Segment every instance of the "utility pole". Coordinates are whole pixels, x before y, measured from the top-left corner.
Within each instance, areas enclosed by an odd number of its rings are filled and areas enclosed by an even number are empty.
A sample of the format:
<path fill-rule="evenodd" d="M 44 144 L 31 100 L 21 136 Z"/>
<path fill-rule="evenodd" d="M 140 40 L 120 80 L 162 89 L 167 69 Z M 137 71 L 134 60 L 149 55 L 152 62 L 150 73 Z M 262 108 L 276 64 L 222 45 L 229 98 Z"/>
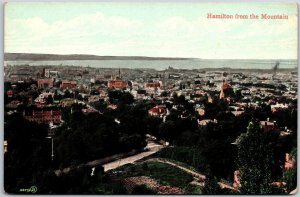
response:
<path fill-rule="evenodd" d="M 52 136 L 49 136 L 45 138 L 50 139 L 51 139 L 51 159 L 53 162 L 54 158 L 54 140 Z"/>
<path fill-rule="evenodd" d="M 53 162 L 54 156 L 54 146 L 53 137 L 51 137 L 52 145 L 52 151 L 51 156 Z"/>

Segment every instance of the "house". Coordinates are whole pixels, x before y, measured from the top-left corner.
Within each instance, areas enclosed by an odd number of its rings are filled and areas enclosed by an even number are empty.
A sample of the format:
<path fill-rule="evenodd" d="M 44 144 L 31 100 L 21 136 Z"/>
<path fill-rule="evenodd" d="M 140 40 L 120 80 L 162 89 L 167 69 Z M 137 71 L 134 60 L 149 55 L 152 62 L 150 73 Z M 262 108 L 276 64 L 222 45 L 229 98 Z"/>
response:
<path fill-rule="evenodd" d="M 112 80 L 108 82 L 108 88 L 114 88 L 121 89 L 126 88 L 128 87 L 128 83 L 122 80 L 116 79 L 117 80 Z"/>
<path fill-rule="evenodd" d="M 8 149 L 7 150 L 8 146 L 7 140 L 5 140 L 4 143 L 4 153 L 6 153 Z"/>
<path fill-rule="evenodd" d="M 271 122 L 271 120 L 270 122 L 268 117 L 267 121 L 260 121 L 260 125 L 263 130 L 263 131 L 267 132 L 268 131 L 280 131 L 280 129 L 276 122 L 276 121 Z"/>
<path fill-rule="evenodd" d="M 47 99 L 50 95 L 53 99 L 54 93 L 48 92 L 44 92 L 42 93 L 34 100 L 36 104 L 45 104 L 47 103 Z"/>
<path fill-rule="evenodd" d="M 232 86 L 229 84 L 224 80 L 223 79 L 223 84 L 221 88 L 224 90 L 230 88 Z"/>
<path fill-rule="evenodd" d="M 107 105 L 107 108 L 110 109 L 114 110 L 117 109 L 117 105 L 113 104 L 111 104 Z"/>
<path fill-rule="evenodd" d="M 279 111 L 277 110 L 288 109 L 288 105 L 284 104 L 275 103 L 277 104 L 275 105 L 271 105 L 271 110 L 273 113 Z"/>
<path fill-rule="evenodd" d="M 243 111 L 231 111 L 231 113 L 235 116 L 239 116 L 245 112 Z"/>
<path fill-rule="evenodd" d="M 238 106 L 229 106 L 230 111 L 233 115 L 238 116 L 244 113 L 244 109 Z"/>
<path fill-rule="evenodd" d="M 147 82 L 149 83 L 145 83 L 145 88 L 157 88 L 161 87 L 161 84 L 158 82 Z"/>
<path fill-rule="evenodd" d="M 226 96 L 224 92 L 224 90 L 228 90 L 227 89 L 231 88 L 230 84 L 229 84 L 224 80 L 223 79 L 223 83 L 221 87 L 221 91 L 219 97 L 221 99 L 225 98 Z"/>
<path fill-rule="evenodd" d="M 65 98 L 67 99 L 63 99 L 61 102 L 61 106 L 64 107 L 71 107 L 74 103 L 78 102 L 74 99 L 70 98 Z"/>
<path fill-rule="evenodd" d="M 165 105 L 160 105 L 156 106 L 152 108 L 149 110 L 148 109 L 148 113 L 152 116 L 159 116 L 161 117 L 167 113 L 167 109 Z"/>
<path fill-rule="evenodd" d="M 217 123 L 217 120 L 215 119 L 213 120 L 209 119 L 205 119 L 203 120 L 199 121 L 201 120 L 197 120 L 199 126 L 205 126 L 209 123 Z"/>
<path fill-rule="evenodd" d="M 54 83 L 54 79 L 38 79 L 37 84 L 38 82 L 38 88 L 49 88 L 53 87 Z"/>
<path fill-rule="evenodd" d="M 48 123 L 52 122 L 55 124 L 60 124 L 62 121 L 62 115 L 61 111 L 57 110 L 34 110 L 30 112 L 23 112 L 23 116 L 26 120 L 39 123 L 45 123 L 50 124 Z"/>
<path fill-rule="evenodd" d="M 14 91 L 12 90 L 8 90 L 6 93 L 8 97 L 13 97 L 14 95 Z"/>
<path fill-rule="evenodd" d="M 88 102 L 96 102 L 100 100 L 100 96 L 98 95 L 90 95 L 88 98 Z"/>
<path fill-rule="evenodd" d="M 12 101 L 5 106 L 6 107 L 11 109 L 15 109 L 20 105 L 24 103 L 22 102 L 21 102 L 18 100 L 14 100 Z"/>
<path fill-rule="evenodd" d="M 285 162 L 284 167 L 286 170 L 290 169 L 294 167 L 296 163 L 296 161 L 290 154 L 286 153 L 285 156 Z"/>
<path fill-rule="evenodd" d="M 83 108 L 82 111 L 85 115 L 86 114 L 98 112 L 98 111 L 92 108 Z"/>
<path fill-rule="evenodd" d="M 61 89 L 72 89 L 77 87 L 77 82 L 75 81 L 63 80 L 60 86 Z"/>
<path fill-rule="evenodd" d="M 197 111 L 200 116 L 206 115 L 205 114 L 205 109 L 202 108 L 198 108 L 194 111 Z"/>

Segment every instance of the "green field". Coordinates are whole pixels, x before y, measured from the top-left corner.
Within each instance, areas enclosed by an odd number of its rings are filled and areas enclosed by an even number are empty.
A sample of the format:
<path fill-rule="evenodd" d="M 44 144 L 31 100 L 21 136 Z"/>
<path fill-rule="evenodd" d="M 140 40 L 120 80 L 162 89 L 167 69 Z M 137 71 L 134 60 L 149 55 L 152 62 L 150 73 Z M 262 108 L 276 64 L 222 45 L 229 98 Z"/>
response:
<path fill-rule="evenodd" d="M 192 175 L 174 166 L 167 164 L 159 162 L 149 161 L 151 162 L 145 162 L 134 165 L 129 165 L 123 166 L 112 171 L 109 173 L 112 173 L 119 178 L 131 177 L 136 176 L 146 176 L 154 179 L 162 185 L 165 185 L 182 188 L 188 194 L 201 194 L 201 187 L 197 185 L 190 184 L 193 180 Z"/>

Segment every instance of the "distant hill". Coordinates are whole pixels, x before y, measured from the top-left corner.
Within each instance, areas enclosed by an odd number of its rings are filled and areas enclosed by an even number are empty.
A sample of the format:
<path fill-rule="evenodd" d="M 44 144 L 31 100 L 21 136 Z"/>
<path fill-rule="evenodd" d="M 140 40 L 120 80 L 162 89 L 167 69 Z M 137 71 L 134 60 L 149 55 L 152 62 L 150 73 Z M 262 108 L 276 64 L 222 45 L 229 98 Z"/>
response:
<path fill-rule="evenodd" d="M 4 60 L 7 61 L 16 61 L 20 60 L 27 61 L 42 61 L 67 60 L 184 60 L 193 59 L 191 58 L 178 58 L 160 57 L 156 57 L 136 56 L 107 56 L 87 55 L 74 54 L 68 55 L 48 54 L 41 54 L 21 53 L 5 53 L 4 56 Z"/>

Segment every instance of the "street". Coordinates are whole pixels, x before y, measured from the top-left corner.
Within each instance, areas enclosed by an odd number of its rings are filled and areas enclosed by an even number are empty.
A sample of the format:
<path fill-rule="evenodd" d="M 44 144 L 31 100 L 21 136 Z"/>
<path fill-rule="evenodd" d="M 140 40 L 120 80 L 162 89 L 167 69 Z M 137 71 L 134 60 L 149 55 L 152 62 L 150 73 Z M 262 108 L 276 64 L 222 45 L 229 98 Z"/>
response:
<path fill-rule="evenodd" d="M 114 161 L 101 165 L 104 167 L 104 171 L 106 171 L 117 168 L 118 167 L 122 166 L 126 164 L 133 163 L 136 161 L 153 154 L 157 152 L 162 148 L 163 148 L 163 145 L 158 144 L 153 142 L 149 142 L 146 147 L 145 147 L 147 151 L 131 156 Z"/>

